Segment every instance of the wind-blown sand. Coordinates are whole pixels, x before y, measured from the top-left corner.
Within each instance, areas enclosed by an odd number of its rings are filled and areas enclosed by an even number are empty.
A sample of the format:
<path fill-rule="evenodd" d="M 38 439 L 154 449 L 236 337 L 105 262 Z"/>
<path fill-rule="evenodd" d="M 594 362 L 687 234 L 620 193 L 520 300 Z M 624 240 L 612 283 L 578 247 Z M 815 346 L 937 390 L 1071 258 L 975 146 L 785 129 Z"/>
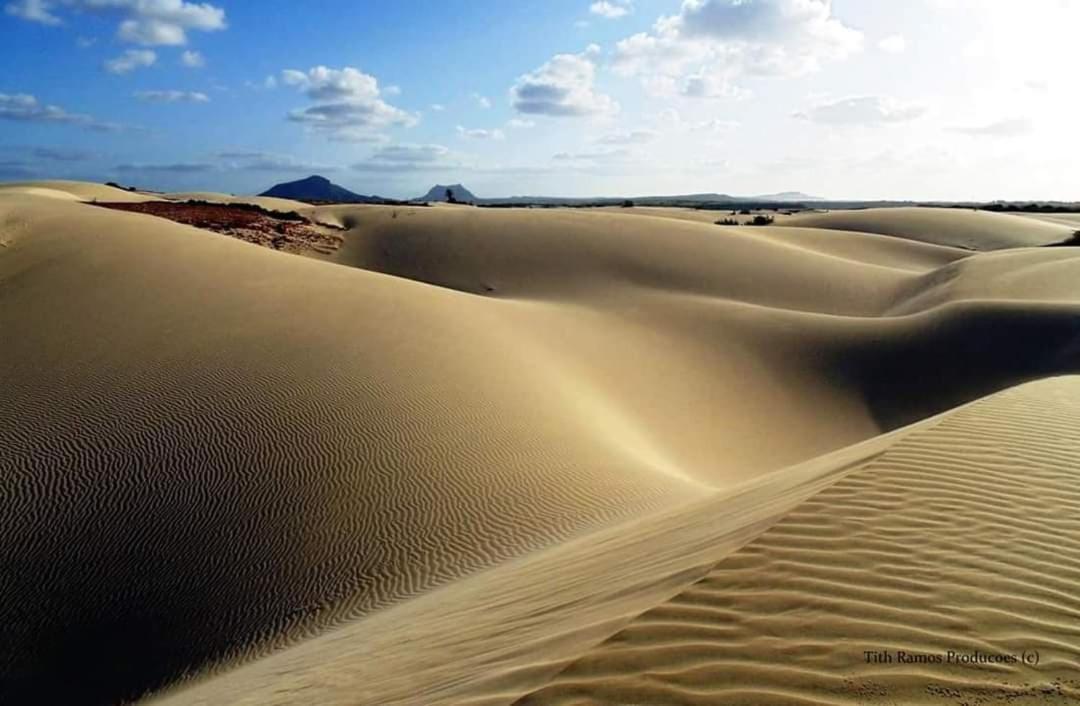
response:
<path fill-rule="evenodd" d="M 181 703 L 424 703 L 555 698 L 593 648 L 722 565 L 725 556 L 775 523 L 802 516 L 862 474 L 845 471 L 893 444 L 902 450 L 924 427 L 880 435 L 1022 382 L 1080 369 L 1080 252 L 1072 248 L 1018 249 L 981 254 L 904 237 L 802 226 L 724 227 L 652 215 L 578 211 L 360 206 L 306 207 L 303 216 L 348 227 L 342 249 L 317 259 L 276 252 L 144 214 L 112 211 L 39 193 L 44 188 L 85 200 L 107 186 L 0 187 L 0 328 L 5 337 L 0 469 L 7 512 L 0 517 L 0 617 L 9 634 L 0 648 L 0 700 L 115 702 L 171 686 L 166 697 Z M 961 211 L 940 216 L 939 231 L 979 229 L 954 218 L 1004 215 Z M 945 457 L 942 473 L 969 482 L 967 461 Z M 1030 389 L 1051 397 L 1071 384 L 1060 378 Z M 605 684 L 625 684 L 634 670 L 618 664 Z M 882 493 L 921 492 L 916 479 Z M 1031 439 L 1032 462 L 1051 462 Z M 1057 485 L 1037 486 L 1057 503 Z"/>

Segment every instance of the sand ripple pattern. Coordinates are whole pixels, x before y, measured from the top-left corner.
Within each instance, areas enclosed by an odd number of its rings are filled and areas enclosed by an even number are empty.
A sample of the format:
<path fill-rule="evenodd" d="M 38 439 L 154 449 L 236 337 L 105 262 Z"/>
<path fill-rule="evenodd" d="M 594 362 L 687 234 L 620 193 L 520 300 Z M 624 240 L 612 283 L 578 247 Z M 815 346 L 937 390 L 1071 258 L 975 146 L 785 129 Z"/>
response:
<path fill-rule="evenodd" d="M 874 461 L 815 496 L 675 598 L 639 616 L 623 630 L 572 663 L 547 686 L 519 700 L 520 704 L 903 704 L 1080 703 L 1080 487 L 1080 381 L 1052 379 L 1010 390 L 957 412 L 934 427 L 909 436 Z M 1015 655 L 1019 663 L 948 664 L 948 652 L 960 654 Z M 899 663 L 899 654 L 944 656 L 945 663 Z M 867 650 L 888 652 L 891 663 L 866 657 Z"/>

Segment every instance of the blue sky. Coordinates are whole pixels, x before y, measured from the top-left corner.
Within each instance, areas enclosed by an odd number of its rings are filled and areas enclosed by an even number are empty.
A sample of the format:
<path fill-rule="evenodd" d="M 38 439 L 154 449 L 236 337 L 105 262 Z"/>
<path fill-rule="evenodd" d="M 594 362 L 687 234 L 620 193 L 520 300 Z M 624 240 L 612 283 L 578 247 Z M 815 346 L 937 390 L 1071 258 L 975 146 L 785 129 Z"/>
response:
<path fill-rule="evenodd" d="M 1080 8 L 1071 0 L 913 0 L 909 3 L 862 0 L 551 0 L 540 2 L 336 2 L 132 0 L 1 0 L 0 179 L 70 178 L 113 181 L 160 189 L 255 193 L 276 182 L 321 173 L 355 191 L 400 197 L 419 195 L 435 182 L 460 181 L 479 194 L 618 195 L 716 191 L 745 195 L 794 189 L 836 198 L 1080 198 L 1080 182 L 1066 146 L 1074 142 L 1073 31 L 1080 21 Z"/>

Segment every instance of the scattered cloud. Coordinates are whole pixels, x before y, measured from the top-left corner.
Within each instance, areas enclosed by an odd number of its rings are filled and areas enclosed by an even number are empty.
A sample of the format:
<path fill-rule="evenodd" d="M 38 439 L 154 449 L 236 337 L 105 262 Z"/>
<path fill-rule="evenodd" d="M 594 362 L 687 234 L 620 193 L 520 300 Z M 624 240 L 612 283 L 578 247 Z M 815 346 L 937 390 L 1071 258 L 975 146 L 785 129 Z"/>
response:
<path fill-rule="evenodd" d="M 215 157 L 221 160 L 221 167 L 225 170 L 263 172 L 289 172 L 310 174 L 337 171 L 341 167 L 302 161 L 290 156 L 256 151 L 228 151 L 218 153 Z"/>
<path fill-rule="evenodd" d="M 41 103 L 35 96 L 27 94 L 0 94 L 0 120 L 74 125 L 97 131 L 118 131 L 130 128 L 114 123 L 98 121 L 89 115 L 69 112 L 59 106 Z"/>
<path fill-rule="evenodd" d="M 505 133 L 499 129 L 487 129 L 477 128 L 469 129 L 462 126 L 458 125 L 456 129 L 459 136 L 466 138 L 485 140 L 501 140 L 505 139 Z"/>
<path fill-rule="evenodd" d="M 736 81 L 746 76 L 797 76 L 818 70 L 824 62 L 841 60 L 860 50 L 863 38 L 861 33 L 832 16 L 831 0 L 684 0 L 678 14 L 659 18 L 651 31 L 636 34 L 617 42 L 612 66 L 621 75 L 638 76 L 652 92 L 663 94 L 681 93 L 690 96 L 737 96 Z"/>
<path fill-rule="evenodd" d="M 76 39 L 76 46 L 81 49 L 85 49 L 89 48 L 93 46 L 98 42 L 96 38 L 81 36 Z"/>
<path fill-rule="evenodd" d="M 225 10 L 208 3 L 193 3 L 182 0 L 16 0 L 5 5 L 5 13 L 25 20 L 50 25 L 62 24 L 63 19 L 53 11 L 60 7 L 106 15 L 117 15 L 120 21 L 116 35 L 123 41 L 144 45 L 182 45 L 187 43 L 187 31 L 218 31 L 226 28 Z"/>
<path fill-rule="evenodd" d="M 353 67 L 339 69 L 317 66 L 305 72 L 291 69 L 281 72 L 282 83 L 299 88 L 315 105 L 288 113 L 288 120 L 301 123 L 325 134 L 332 140 L 362 142 L 377 140 L 372 131 L 389 126 L 412 126 L 418 122 L 418 117 L 391 105 L 384 101 L 376 78 Z"/>
<path fill-rule="evenodd" d="M 918 103 L 904 102 L 886 97 L 872 96 L 850 97 L 821 103 L 807 110 L 795 113 L 794 117 L 825 125 L 844 126 L 862 125 L 869 126 L 905 122 L 918 118 L 926 112 L 926 107 Z"/>
<path fill-rule="evenodd" d="M 886 37 L 880 40 L 877 45 L 879 49 L 887 53 L 898 54 L 905 52 L 907 47 L 906 38 L 902 35 L 897 34 Z"/>
<path fill-rule="evenodd" d="M 592 44 L 581 54 L 559 54 L 532 72 L 520 76 L 510 90 L 512 105 L 518 113 L 568 117 L 616 113 L 619 105 L 608 96 L 595 91 L 594 82 L 596 67 L 594 62 L 600 51 L 598 46 Z"/>
<path fill-rule="evenodd" d="M 144 102 L 159 103 L 174 103 L 181 102 L 202 103 L 209 102 L 210 98 L 204 93 L 200 92 L 196 92 L 175 90 L 147 90 L 145 91 L 139 91 L 134 94 L 137 99 Z"/>
<path fill-rule="evenodd" d="M 515 129 L 523 129 L 535 127 L 535 121 L 517 118 L 512 118 L 506 122 L 507 127 Z"/>
<path fill-rule="evenodd" d="M 580 152 L 574 153 L 564 152 L 556 153 L 551 159 L 561 161 L 582 162 L 580 161 L 595 162 L 620 161 L 628 159 L 632 154 L 629 150 L 620 148 L 609 150 L 590 152 Z"/>
<path fill-rule="evenodd" d="M 441 112 L 445 110 L 445 106 L 441 104 L 437 103 L 430 104 L 430 109 L 435 112 Z"/>
<path fill-rule="evenodd" d="M 366 161 L 354 164 L 351 168 L 356 171 L 384 173 L 433 171 L 465 168 L 461 161 L 445 146 L 434 144 L 392 144 L 377 149 Z"/>
<path fill-rule="evenodd" d="M 45 25 L 54 26 L 62 24 L 62 19 L 51 12 L 52 1 L 46 0 L 18 0 L 5 5 L 5 13 L 12 16 L 28 21 L 35 22 Z"/>
<path fill-rule="evenodd" d="M 598 0 L 589 6 L 589 13 L 608 19 L 617 19 L 626 16 L 631 11 L 632 3 L 628 0 Z"/>
<path fill-rule="evenodd" d="M 190 68 L 203 68 L 206 64 L 205 58 L 200 52 L 191 50 L 186 50 L 181 54 L 180 61 L 181 65 Z"/>
<path fill-rule="evenodd" d="M 126 173 L 163 173 L 186 174 L 204 173 L 216 171 L 218 166 L 208 163 L 182 163 L 160 164 L 123 164 L 115 166 L 114 171 Z"/>
<path fill-rule="evenodd" d="M 143 50 L 130 49 L 125 51 L 121 56 L 105 61 L 102 67 L 109 73 L 120 75 L 129 73 L 137 69 L 151 66 L 155 64 L 157 59 L 156 53 L 152 50 L 141 49 Z"/>
<path fill-rule="evenodd" d="M 30 152 L 35 159 L 63 162 L 73 162 L 86 161 L 95 157 L 94 153 L 81 149 L 57 147 L 37 147 Z"/>
<path fill-rule="evenodd" d="M 619 145 L 643 144 L 653 141 L 659 135 L 655 130 L 647 129 L 640 129 L 631 131 L 610 133 L 597 139 L 598 144 Z"/>
<path fill-rule="evenodd" d="M 483 109 L 489 109 L 492 107 L 492 103 L 490 99 L 478 93 L 475 92 L 471 94 L 473 98 L 479 106 Z"/>
<path fill-rule="evenodd" d="M 974 126 L 961 126 L 949 128 L 951 131 L 973 136 L 996 137 L 1018 137 L 1032 132 L 1033 128 L 1032 122 L 1026 118 L 1018 118 L 1014 119 L 1006 119 L 986 124 Z"/>

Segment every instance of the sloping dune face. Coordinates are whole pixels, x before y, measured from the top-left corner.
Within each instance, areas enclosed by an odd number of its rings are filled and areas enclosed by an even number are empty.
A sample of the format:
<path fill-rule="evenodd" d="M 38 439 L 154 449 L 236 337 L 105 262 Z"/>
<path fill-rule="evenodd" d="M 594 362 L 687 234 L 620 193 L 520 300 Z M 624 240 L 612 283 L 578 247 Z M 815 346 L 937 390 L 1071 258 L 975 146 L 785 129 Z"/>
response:
<path fill-rule="evenodd" d="M 205 669 L 258 655 L 464 576 L 649 513 L 666 511 L 1023 380 L 1078 368 L 1077 264 L 1067 249 L 982 255 L 868 234 L 861 249 L 851 238 L 809 228 L 725 228 L 673 219 L 554 211 L 489 211 L 461 208 L 319 207 L 311 215 L 352 229 L 331 263 L 278 253 L 154 218 L 19 192 L 0 194 L 0 327 L 5 340 L 0 379 L 0 475 L 7 512 L 0 516 L 0 616 L 10 635 L 0 648 L 0 700 L 116 702 Z"/>
<path fill-rule="evenodd" d="M 1069 238 L 1074 230 L 1062 223 L 1055 223 L 1017 215 L 962 209 L 905 207 L 901 208 L 883 208 L 821 213 L 799 214 L 778 221 L 778 225 L 874 233 L 981 251 L 1008 248 L 1039 246 L 1061 242 Z"/>
<path fill-rule="evenodd" d="M 548 685 L 515 703 L 523 704 L 637 703 L 694 704 L 734 703 L 835 704 L 1072 703 L 1080 699 L 1080 599 L 1074 589 L 1080 579 L 1080 439 L 1080 380 L 1070 377 L 1015 388 L 955 413 L 933 427 L 907 437 L 875 459 L 799 506 L 753 542 L 728 557 L 686 590 L 649 611 L 559 673 Z"/>

